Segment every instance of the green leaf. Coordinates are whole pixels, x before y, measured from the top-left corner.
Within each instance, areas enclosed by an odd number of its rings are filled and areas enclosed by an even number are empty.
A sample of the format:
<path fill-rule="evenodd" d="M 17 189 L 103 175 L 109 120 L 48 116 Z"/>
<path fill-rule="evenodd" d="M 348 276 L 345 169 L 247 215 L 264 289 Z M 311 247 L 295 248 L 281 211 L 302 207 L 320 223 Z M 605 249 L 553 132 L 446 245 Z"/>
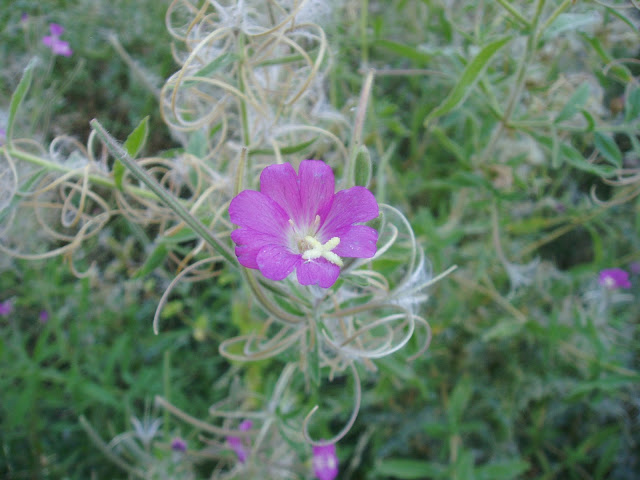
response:
<path fill-rule="evenodd" d="M 623 157 L 621 152 L 615 141 L 608 135 L 598 131 L 596 131 L 594 135 L 594 143 L 596 147 L 602 155 L 604 159 L 616 167 L 621 168 L 622 166 Z"/>
<path fill-rule="evenodd" d="M 304 313 L 292 303 L 290 301 L 279 295 L 274 295 L 273 298 L 278 305 L 286 312 L 297 316 L 304 317 Z"/>
<path fill-rule="evenodd" d="M 529 470 L 530 466 L 528 462 L 521 460 L 510 460 L 508 461 L 496 462 L 477 468 L 475 473 L 478 480 L 510 480 L 518 478 L 523 474 Z"/>
<path fill-rule="evenodd" d="M 572 399 L 595 390 L 601 390 L 608 394 L 613 394 L 616 390 L 629 387 L 636 385 L 640 382 L 640 375 L 631 376 L 611 375 L 596 380 L 583 382 L 577 386 L 569 393 L 568 397 Z"/>
<path fill-rule="evenodd" d="M 587 82 L 583 82 L 573 93 L 563 108 L 554 119 L 554 123 L 558 124 L 573 117 L 585 104 L 589 97 L 589 86 Z"/>
<path fill-rule="evenodd" d="M 148 130 L 149 116 L 145 117 L 127 138 L 124 143 L 124 147 L 132 158 L 136 157 L 141 149 L 144 145 L 148 137 Z"/>
<path fill-rule="evenodd" d="M 500 322 L 494 325 L 486 331 L 485 331 L 481 337 L 482 341 L 489 342 L 493 340 L 498 340 L 511 337 L 517 334 L 522 330 L 523 324 L 513 319 L 509 319 Z"/>
<path fill-rule="evenodd" d="M 311 139 L 294 145 L 286 146 L 280 148 L 280 153 L 284 155 L 288 155 L 300 152 L 314 143 L 317 139 L 317 136 Z M 249 156 L 256 155 L 272 155 L 275 153 L 273 149 L 258 149 L 249 151 Z"/>
<path fill-rule="evenodd" d="M 206 155 L 208 146 L 207 145 L 207 139 L 205 133 L 202 129 L 192 131 L 189 137 L 188 142 L 186 148 L 186 152 L 198 158 L 204 158 Z"/>
<path fill-rule="evenodd" d="M 282 147 L 280 150 L 281 154 L 287 155 L 297 153 L 303 150 L 314 143 L 318 137 L 315 137 L 307 141 L 294 145 Z"/>
<path fill-rule="evenodd" d="M 208 77 L 212 74 L 219 70 L 236 61 L 238 58 L 235 53 L 228 53 L 228 52 L 219 56 L 206 65 L 196 72 L 193 76 L 196 77 Z M 187 80 L 183 82 L 182 86 L 185 87 L 196 85 L 198 82 L 194 80 Z"/>
<path fill-rule="evenodd" d="M 587 161 L 580 152 L 571 145 L 563 141 L 557 140 L 557 147 L 554 144 L 554 140 L 542 135 L 531 133 L 538 143 L 553 152 L 557 148 L 558 156 L 558 163 L 555 165 L 552 159 L 552 168 L 558 168 L 565 161 L 572 166 L 580 170 L 603 177 L 611 177 L 615 172 L 615 168 L 607 166 L 594 164 Z"/>
<path fill-rule="evenodd" d="M 83 396 L 85 397 L 89 397 L 94 404 L 99 405 L 108 405 L 116 409 L 122 409 L 122 400 L 120 399 L 110 391 L 95 383 L 81 382 L 79 386 Z"/>
<path fill-rule="evenodd" d="M 473 454 L 468 450 L 462 450 L 458 454 L 451 477 L 458 480 L 475 480 L 475 474 Z"/>
<path fill-rule="evenodd" d="M 139 124 L 128 137 L 123 146 L 132 158 L 135 158 L 146 141 L 148 134 L 148 122 L 149 118 L 147 115 Z M 116 159 L 113 166 L 112 172 L 116 188 L 122 191 L 123 190 L 122 181 L 125 170 L 124 166 L 120 160 Z"/>
<path fill-rule="evenodd" d="M 447 407 L 447 413 L 450 423 L 454 426 L 459 425 L 460 422 L 473 392 L 471 382 L 468 377 L 464 377 L 459 380 L 452 392 L 449 399 L 449 403 Z"/>
<path fill-rule="evenodd" d="M 504 37 L 485 46 L 472 61 L 468 63 L 459 80 L 447 97 L 441 104 L 428 115 L 424 122 L 425 128 L 435 118 L 443 115 L 451 111 L 464 101 L 470 93 L 484 71 L 492 57 L 505 45 L 511 40 L 511 37 Z"/>
<path fill-rule="evenodd" d="M 432 462 L 408 459 L 395 459 L 385 459 L 376 464 L 375 469 L 375 473 L 386 478 L 392 477 L 403 480 L 422 479 L 430 478 L 429 479 L 443 478 L 447 476 L 447 469 L 443 466 Z"/>
<path fill-rule="evenodd" d="M 628 93 L 626 97 L 625 108 L 625 122 L 629 123 L 639 119 L 640 115 L 640 87 L 636 87 L 631 89 Z"/>
<path fill-rule="evenodd" d="M 309 348 L 309 351 L 306 357 L 306 360 L 308 364 L 308 369 L 309 377 L 313 386 L 317 389 L 320 385 L 321 381 L 320 369 L 319 346 L 319 332 L 316 327 L 314 333 L 310 330 L 306 339 L 311 347 L 312 335 L 315 336 L 313 348 Z"/>
<path fill-rule="evenodd" d="M 168 252 L 168 248 L 164 242 L 157 242 L 150 255 L 146 259 L 143 265 L 133 274 L 133 278 L 140 278 L 145 276 L 149 274 L 163 263 L 167 256 Z"/>
<path fill-rule="evenodd" d="M 567 31 L 578 31 L 596 23 L 600 23 L 600 16 L 594 11 L 584 13 L 565 13 L 559 14 L 542 35 L 542 40 L 545 41 L 549 40 Z"/>
<path fill-rule="evenodd" d="M 375 46 L 384 48 L 400 57 L 405 57 L 415 62 L 420 65 L 424 65 L 429 63 L 433 55 L 422 52 L 411 46 L 388 40 L 382 39 L 375 42 Z"/>
<path fill-rule="evenodd" d="M 491 183 L 485 178 L 475 173 L 464 171 L 459 171 L 450 176 L 450 178 L 429 180 L 424 182 L 426 188 L 441 189 L 455 189 L 469 187 L 483 189 L 495 192 L 495 189 Z"/>
<path fill-rule="evenodd" d="M 224 53 L 213 60 L 208 64 L 196 72 L 195 76 L 202 77 L 206 77 L 224 67 L 232 63 L 237 60 L 236 54 L 227 52 L 228 53 Z"/>
<path fill-rule="evenodd" d="M 36 59 L 35 58 L 30 61 L 25 69 L 22 77 L 11 98 L 9 112 L 9 114 L 6 132 L 6 138 L 9 145 L 11 145 L 15 120 L 18 109 L 30 87 L 33 74 L 33 69 L 36 63 Z"/>
<path fill-rule="evenodd" d="M 591 37 L 585 34 L 581 34 L 582 38 L 589 44 L 604 63 L 612 65 L 608 72 L 616 76 L 625 83 L 629 83 L 633 81 L 633 76 L 630 71 L 629 68 L 622 64 L 612 64 L 613 60 L 611 56 L 603 46 L 599 39 L 596 37 Z"/>
<path fill-rule="evenodd" d="M 368 148 L 364 145 L 360 145 L 356 153 L 355 164 L 354 168 L 355 168 L 354 182 L 356 186 L 368 187 L 372 177 L 372 167 L 371 160 Z"/>
<path fill-rule="evenodd" d="M 595 128 L 596 123 L 594 118 L 591 113 L 584 109 L 583 110 L 582 108 L 581 113 L 587 122 L 587 126 L 585 130 L 585 132 L 592 132 Z"/>
<path fill-rule="evenodd" d="M 609 7 L 605 7 L 605 10 L 611 15 L 615 16 L 623 22 L 638 34 L 640 34 L 640 29 L 636 26 L 632 20 L 633 17 L 630 15 L 626 15 L 622 13 L 617 11 L 616 8 Z M 626 10 L 622 10 L 623 13 Z"/>

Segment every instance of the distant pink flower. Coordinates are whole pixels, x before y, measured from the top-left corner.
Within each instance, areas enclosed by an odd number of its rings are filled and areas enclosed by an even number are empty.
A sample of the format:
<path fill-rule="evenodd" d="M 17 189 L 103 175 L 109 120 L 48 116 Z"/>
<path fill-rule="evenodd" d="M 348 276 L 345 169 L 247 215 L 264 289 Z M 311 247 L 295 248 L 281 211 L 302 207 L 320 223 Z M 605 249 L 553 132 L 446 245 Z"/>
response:
<path fill-rule="evenodd" d="M 609 289 L 625 288 L 630 288 L 631 284 L 629 280 L 629 274 L 625 271 L 621 269 L 617 268 L 611 269 L 605 269 L 599 272 L 599 284 Z"/>
<path fill-rule="evenodd" d="M 45 324 L 48 322 L 49 318 L 49 314 L 47 310 L 41 310 L 39 314 L 39 319 L 40 323 Z"/>
<path fill-rule="evenodd" d="M 69 45 L 69 43 L 60 39 L 60 35 L 64 32 L 64 28 L 60 25 L 52 22 L 49 26 L 51 35 L 44 36 L 42 39 L 43 44 L 44 44 L 52 50 L 54 54 L 69 57 L 71 56 L 73 52 Z"/>
<path fill-rule="evenodd" d="M 241 463 L 245 463 L 248 457 L 249 453 L 249 449 L 246 444 L 246 443 L 242 438 L 234 436 L 227 436 L 226 440 L 229 445 L 235 452 L 238 458 Z M 249 420 L 244 420 L 239 426 L 239 431 L 249 431 L 252 427 L 252 422 Z"/>
<path fill-rule="evenodd" d="M 289 163 L 268 166 L 262 172 L 260 179 L 260 191 L 245 190 L 233 199 L 229 207 L 230 220 L 241 227 L 232 232 L 231 237 L 236 244 L 235 252 L 240 263 L 247 268 L 258 269 L 267 278 L 274 280 L 283 280 L 295 270 L 300 285 L 318 285 L 324 288 L 331 287 L 338 278 L 343 262 L 341 257 L 370 258 L 375 255 L 378 232 L 373 228 L 363 225 L 356 225 L 376 218 L 379 213 L 378 205 L 372 193 L 363 187 L 357 186 L 334 193 L 335 181 L 331 167 L 322 161 L 306 160 L 301 162 L 298 174 Z"/>
<path fill-rule="evenodd" d="M 178 437 L 173 438 L 171 444 L 171 449 L 174 451 L 181 452 L 185 452 L 187 449 L 187 444 L 182 438 Z"/>
<path fill-rule="evenodd" d="M 313 446 L 313 456 L 312 463 L 315 476 L 320 480 L 334 480 L 338 474 L 338 462 L 335 444 L 330 444 L 322 446 Z"/>
<path fill-rule="evenodd" d="M 13 305 L 11 301 L 12 300 L 6 300 L 8 301 L 0 302 L 0 316 L 8 316 L 13 310 Z"/>

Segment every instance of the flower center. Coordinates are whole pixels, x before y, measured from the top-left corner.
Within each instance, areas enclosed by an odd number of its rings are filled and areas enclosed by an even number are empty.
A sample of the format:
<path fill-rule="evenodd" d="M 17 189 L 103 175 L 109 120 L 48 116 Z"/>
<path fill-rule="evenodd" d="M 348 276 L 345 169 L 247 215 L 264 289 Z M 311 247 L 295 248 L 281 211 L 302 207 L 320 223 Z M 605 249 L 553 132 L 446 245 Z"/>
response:
<path fill-rule="evenodd" d="M 306 262 L 320 258 L 324 258 L 337 266 L 342 267 L 343 263 L 340 257 L 332 251 L 340 244 L 340 237 L 333 237 L 323 244 L 316 237 L 317 231 L 321 221 L 320 216 L 316 215 L 314 222 L 301 232 L 291 218 L 289 222 L 293 228 L 294 238 L 297 239 L 296 244 L 298 251 Z"/>
<path fill-rule="evenodd" d="M 340 237 L 332 237 L 330 240 L 323 244 L 318 241 L 315 237 L 307 236 L 299 242 L 299 248 L 302 253 L 302 258 L 307 261 L 313 260 L 321 257 L 342 268 L 343 263 L 340 257 L 332 251 L 334 249 L 340 244 Z"/>

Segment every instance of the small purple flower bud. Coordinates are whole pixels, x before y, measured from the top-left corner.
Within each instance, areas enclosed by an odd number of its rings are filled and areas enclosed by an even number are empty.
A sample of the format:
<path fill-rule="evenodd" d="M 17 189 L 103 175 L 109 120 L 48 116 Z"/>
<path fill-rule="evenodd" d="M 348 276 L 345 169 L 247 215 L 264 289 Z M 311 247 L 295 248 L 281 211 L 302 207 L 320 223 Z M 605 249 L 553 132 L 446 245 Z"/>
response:
<path fill-rule="evenodd" d="M 7 300 L 8 301 L 0 302 L 0 316 L 8 316 L 13 310 L 13 305 L 11 301 Z"/>
<path fill-rule="evenodd" d="M 39 319 L 40 323 L 45 324 L 47 323 L 49 319 L 49 315 L 48 311 L 44 310 L 41 310 L 39 314 Z"/>
<path fill-rule="evenodd" d="M 315 476 L 320 480 L 334 480 L 338 474 L 338 462 L 335 444 L 327 444 L 329 445 L 317 446 L 313 446 L 313 458 L 312 463 Z"/>
<path fill-rule="evenodd" d="M 174 451 L 181 452 L 185 452 L 187 449 L 187 445 L 185 441 L 181 438 L 177 437 L 172 440 L 171 445 L 171 449 Z"/>
<path fill-rule="evenodd" d="M 249 454 L 249 450 L 242 438 L 234 436 L 227 436 L 226 440 L 230 447 L 233 449 L 241 463 L 245 463 L 247 459 Z M 244 420 L 239 426 L 239 431 L 249 431 L 252 427 L 252 422 L 249 420 Z"/>
<path fill-rule="evenodd" d="M 29 19 L 29 15 L 26 13 L 22 13 L 21 16 L 21 22 L 26 23 Z"/>
<path fill-rule="evenodd" d="M 64 32 L 64 28 L 60 24 L 50 23 L 50 29 L 51 35 L 44 36 L 42 39 L 43 44 L 50 48 L 55 55 L 60 55 L 70 57 L 73 52 L 68 42 L 62 40 L 58 37 Z"/>
<path fill-rule="evenodd" d="M 607 289 L 630 288 L 631 284 L 629 280 L 629 274 L 625 271 L 621 269 L 617 268 L 611 269 L 605 269 L 599 272 L 599 284 Z"/>
<path fill-rule="evenodd" d="M 59 36 L 63 34 L 64 32 L 64 27 L 56 23 L 51 23 L 50 26 L 49 24 L 50 28 L 51 35 L 55 36 Z"/>

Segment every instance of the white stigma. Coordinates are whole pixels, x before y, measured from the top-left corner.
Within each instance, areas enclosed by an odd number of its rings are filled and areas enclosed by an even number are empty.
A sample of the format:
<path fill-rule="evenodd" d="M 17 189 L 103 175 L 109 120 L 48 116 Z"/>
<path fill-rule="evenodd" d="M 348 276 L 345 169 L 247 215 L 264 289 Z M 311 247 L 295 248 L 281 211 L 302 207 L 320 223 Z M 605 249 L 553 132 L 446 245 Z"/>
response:
<path fill-rule="evenodd" d="M 302 258 L 306 261 L 313 260 L 319 258 L 324 258 L 330 262 L 342 268 L 343 263 L 340 257 L 331 251 L 340 244 L 340 237 L 333 237 L 324 244 L 320 243 L 317 239 L 311 236 L 306 236 L 303 241 L 311 248 L 306 249 L 302 255 Z"/>

